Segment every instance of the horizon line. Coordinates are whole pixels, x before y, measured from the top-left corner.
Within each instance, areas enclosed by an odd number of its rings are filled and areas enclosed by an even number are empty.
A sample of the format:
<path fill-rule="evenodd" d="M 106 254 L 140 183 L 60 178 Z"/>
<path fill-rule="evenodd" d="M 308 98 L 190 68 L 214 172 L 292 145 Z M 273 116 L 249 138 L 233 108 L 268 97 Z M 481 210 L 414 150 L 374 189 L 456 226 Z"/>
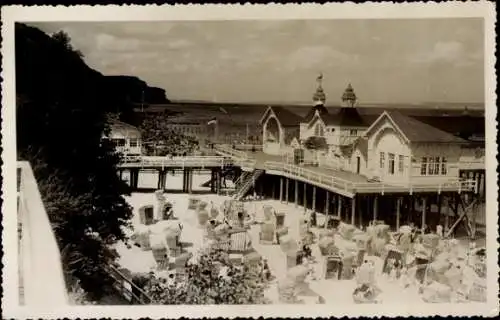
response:
<path fill-rule="evenodd" d="M 302 107 L 311 107 L 314 105 L 310 102 L 290 101 L 291 102 L 280 101 L 221 101 L 190 99 L 167 99 L 170 101 L 165 104 L 186 103 L 215 104 L 232 105 L 230 104 L 239 105 L 282 105 Z M 359 106 L 375 106 L 388 105 L 395 106 L 399 105 L 416 106 L 436 106 L 443 105 L 443 106 L 450 105 L 463 105 L 463 107 L 470 107 L 474 108 L 481 107 L 485 108 L 485 102 L 465 102 L 461 101 L 443 102 L 423 101 L 425 102 L 368 102 L 358 103 Z M 333 104 L 327 104 L 324 106 L 329 107 L 341 106 L 341 103 Z M 152 105 L 163 105 L 161 104 L 149 104 Z"/>

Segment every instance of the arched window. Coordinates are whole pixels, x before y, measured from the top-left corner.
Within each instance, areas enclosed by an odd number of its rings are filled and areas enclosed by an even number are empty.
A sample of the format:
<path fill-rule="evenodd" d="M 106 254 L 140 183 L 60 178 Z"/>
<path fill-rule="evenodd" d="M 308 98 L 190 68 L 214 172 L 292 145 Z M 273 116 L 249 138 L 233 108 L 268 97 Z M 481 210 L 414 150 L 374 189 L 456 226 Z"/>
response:
<path fill-rule="evenodd" d="M 313 135 L 321 137 L 324 136 L 324 130 L 322 125 L 321 124 L 317 124 L 315 128 L 315 134 Z"/>

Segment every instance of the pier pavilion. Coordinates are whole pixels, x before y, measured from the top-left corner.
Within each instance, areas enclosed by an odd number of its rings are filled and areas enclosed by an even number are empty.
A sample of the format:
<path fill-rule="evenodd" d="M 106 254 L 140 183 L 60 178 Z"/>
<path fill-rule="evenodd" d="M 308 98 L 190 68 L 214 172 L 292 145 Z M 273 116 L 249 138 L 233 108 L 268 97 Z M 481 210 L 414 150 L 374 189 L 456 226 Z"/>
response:
<path fill-rule="evenodd" d="M 320 80 L 318 88 L 313 97 L 313 106 L 306 116 L 302 117 L 282 108 L 269 107 L 262 116 L 263 138 L 262 151 L 247 152 L 235 150 L 234 146 L 217 144 L 212 146 L 212 151 L 219 156 L 174 158 L 154 157 L 144 157 L 137 163 L 122 163 L 120 170 L 130 170 L 132 187 L 137 188 L 137 179 L 140 170 L 159 170 L 158 188 L 165 189 L 166 170 L 182 170 L 185 176 L 183 190 L 190 193 L 193 170 L 212 170 L 211 186 L 214 192 L 220 191 L 220 178 L 228 171 L 238 172 L 239 178 L 233 198 L 241 199 L 250 192 L 303 206 L 305 210 L 310 210 L 336 216 L 346 222 L 362 226 L 374 220 L 383 220 L 396 228 L 403 224 L 412 222 L 423 227 L 427 226 L 433 229 L 440 223 L 449 234 L 462 222 L 469 235 L 474 235 L 473 223 L 478 211 L 478 205 L 485 197 L 485 182 L 484 143 L 473 143 L 457 136 L 394 110 L 386 110 L 371 124 L 365 123 L 356 110 L 357 98 L 350 83 L 342 96 L 343 108 L 336 114 L 330 114 L 324 106 L 326 97 Z"/>

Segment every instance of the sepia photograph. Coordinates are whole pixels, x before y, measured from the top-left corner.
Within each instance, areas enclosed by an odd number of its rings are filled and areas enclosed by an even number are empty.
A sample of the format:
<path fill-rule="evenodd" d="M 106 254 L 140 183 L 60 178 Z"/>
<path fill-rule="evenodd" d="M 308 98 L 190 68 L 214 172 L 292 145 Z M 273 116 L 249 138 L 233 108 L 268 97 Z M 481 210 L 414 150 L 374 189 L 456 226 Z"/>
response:
<path fill-rule="evenodd" d="M 415 17 L 384 16 L 317 18 L 297 15 L 280 19 L 269 17 L 206 19 L 113 19 L 96 21 L 62 16 L 57 19 L 10 19 L 7 25 L 11 56 L 2 64 L 15 74 L 3 85 L 2 119 L 3 159 L 13 163 L 1 172 L 16 170 L 16 191 L 2 197 L 18 215 L 10 215 L 13 237 L 3 236 L 3 245 L 16 257 L 10 279 L 16 288 L 13 307 L 37 310 L 65 307 L 113 307 L 133 316 L 123 306 L 272 306 L 275 317 L 289 307 L 301 307 L 313 317 L 316 308 L 333 311 L 339 305 L 356 315 L 357 308 L 377 308 L 373 315 L 419 315 L 398 310 L 442 309 L 444 316 L 469 304 L 477 316 L 498 312 L 498 301 L 492 301 L 488 290 L 497 290 L 497 257 L 497 230 L 495 118 L 496 106 L 491 81 L 493 50 L 486 42 L 492 21 L 485 19 L 484 15 Z"/>

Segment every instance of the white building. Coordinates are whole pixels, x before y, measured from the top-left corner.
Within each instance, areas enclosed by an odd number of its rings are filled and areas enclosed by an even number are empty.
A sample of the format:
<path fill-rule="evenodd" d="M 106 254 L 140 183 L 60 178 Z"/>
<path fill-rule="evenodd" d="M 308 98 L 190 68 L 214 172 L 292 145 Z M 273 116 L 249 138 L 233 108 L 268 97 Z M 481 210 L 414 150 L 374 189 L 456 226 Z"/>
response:
<path fill-rule="evenodd" d="M 263 153 L 281 155 L 302 153 L 302 164 L 313 164 L 352 172 L 376 180 L 392 183 L 438 183 L 460 177 L 460 169 L 484 169 L 484 157 L 476 154 L 485 148 L 471 149 L 470 142 L 409 116 L 404 115 L 397 111 L 385 111 L 370 125 L 365 123 L 355 107 L 357 98 L 350 84 L 342 96 L 343 105 L 338 113 L 330 113 L 324 105 L 326 97 L 320 84 L 313 97 L 314 105 L 305 117 L 301 117 L 283 108 L 269 107 L 261 120 L 263 131 Z M 468 158 L 478 158 L 474 161 Z"/>
<path fill-rule="evenodd" d="M 138 155 L 142 154 L 142 142 L 140 130 L 136 127 L 126 123 L 120 121 L 115 119 L 109 119 L 108 121 L 111 129 L 109 134 L 107 138 L 111 140 L 114 144 L 117 151 L 125 154 L 134 155 Z"/>
<path fill-rule="evenodd" d="M 467 141 L 405 115 L 397 111 L 385 111 L 379 117 L 351 147 L 351 152 L 347 154 L 348 164 L 345 168 L 351 171 L 380 181 L 401 183 L 418 182 L 422 180 L 439 182 L 449 180 L 450 177 L 459 177 L 459 164 L 463 145 L 467 144 Z"/>
<path fill-rule="evenodd" d="M 344 167 L 343 147 L 351 145 L 362 135 L 369 125 L 364 122 L 355 107 L 357 99 L 350 83 L 342 96 L 343 107 L 335 114 L 329 112 L 325 107 L 326 96 L 320 83 L 313 97 L 314 106 L 307 115 L 303 118 L 283 108 L 275 107 L 269 107 L 260 121 L 263 128 L 263 149 L 265 153 L 276 155 L 292 153 L 296 150 L 301 150 L 304 162 L 319 163 L 323 165 L 335 167 Z"/>

